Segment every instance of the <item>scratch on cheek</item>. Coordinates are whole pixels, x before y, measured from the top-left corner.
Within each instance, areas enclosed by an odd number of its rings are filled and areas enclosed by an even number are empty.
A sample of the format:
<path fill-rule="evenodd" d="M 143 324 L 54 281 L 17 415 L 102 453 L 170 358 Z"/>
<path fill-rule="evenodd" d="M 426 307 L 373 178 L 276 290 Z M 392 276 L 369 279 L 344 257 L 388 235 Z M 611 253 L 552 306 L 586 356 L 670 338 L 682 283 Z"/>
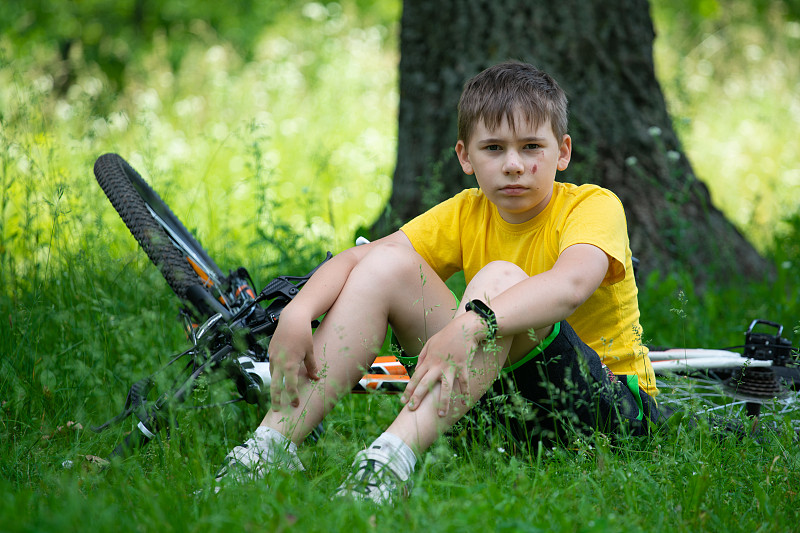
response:
<path fill-rule="evenodd" d="M 538 168 L 537 164 L 534 163 L 532 166 L 531 171 L 532 174 L 535 174 Z"/>

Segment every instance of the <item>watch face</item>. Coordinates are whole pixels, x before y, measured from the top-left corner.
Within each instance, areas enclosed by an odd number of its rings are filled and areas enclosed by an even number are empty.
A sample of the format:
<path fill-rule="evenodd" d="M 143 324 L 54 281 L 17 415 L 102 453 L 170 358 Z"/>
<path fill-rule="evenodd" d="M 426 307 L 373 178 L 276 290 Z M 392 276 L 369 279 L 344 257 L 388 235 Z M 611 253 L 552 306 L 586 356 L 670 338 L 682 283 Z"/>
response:
<path fill-rule="evenodd" d="M 478 315 L 488 328 L 488 336 L 493 339 L 496 333 L 497 323 L 494 312 L 485 303 L 480 300 L 475 299 L 467 303 L 465 307 L 467 311 L 473 311 Z"/>
<path fill-rule="evenodd" d="M 468 305 L 469 308 L 484 312 L 485 313 L 491 313 L 491 309 L 483 302 L 476 299 L 469 302 Z"/>
<path fill-rule="evenodd" d="M 480 300 L 475 299 L 469 302 L 466 307 L 467 310 L 472 310 L 484 318 L 493 322 L 495 321 L 495 316 L 493 311 L 485 303 Z"/>

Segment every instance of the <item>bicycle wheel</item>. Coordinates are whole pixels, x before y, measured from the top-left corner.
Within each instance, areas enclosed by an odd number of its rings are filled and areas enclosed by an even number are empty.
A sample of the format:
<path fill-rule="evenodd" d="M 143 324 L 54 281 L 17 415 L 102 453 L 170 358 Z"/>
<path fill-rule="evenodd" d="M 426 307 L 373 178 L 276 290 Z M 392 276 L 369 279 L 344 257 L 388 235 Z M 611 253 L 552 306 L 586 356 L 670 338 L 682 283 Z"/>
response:
<path fill-rule="evenodd" d="M 221 288 L 227 279 L 221 270 L 160 197 L 124 159 L 117 154 L 107 153 L 98 158 L 94 166 L 96 179 L 113 206 L 153 264 L 155 264 L 175 294 L 182 300 L 192 306 L 197 319 L 205 319 L 217 312 L 227 315 L 229 311 L 218 302 L 210 291 L 212 287 Z"/>
<path fill-rule="evenodd" d="M 744 367 L 732 370 L 730 368 L 710 369 L 683 374 L 668 374 L 659 376 L 657 383 L 661 393 L 658 397 L 658 403 L 672 410 L 711 420 L 741 420 L 747 417 L 783 423 L 788 422 L 796 431 L 800 430 L 800 391 L 795 376 L 781 375 L 780 367 Z"/>
<path fill-rule="evenodd" d="M 737 348 L 742 349 L 742 353 L 727 350 L 681 348 L 649 351 L 653 367 L 659 378 L 657 384 L 661 392 L 659 403 L 672 410 L 716 419 L 768 418 L 783 422 L 788 420 L 795 429 L 800 428 L 800 368 L 797 364 L 797 351 L 788 340 L 781 336 L 784 328 L 781 324 L 761 319 L 752 321 L 745 334 L 745 343 Z"/>

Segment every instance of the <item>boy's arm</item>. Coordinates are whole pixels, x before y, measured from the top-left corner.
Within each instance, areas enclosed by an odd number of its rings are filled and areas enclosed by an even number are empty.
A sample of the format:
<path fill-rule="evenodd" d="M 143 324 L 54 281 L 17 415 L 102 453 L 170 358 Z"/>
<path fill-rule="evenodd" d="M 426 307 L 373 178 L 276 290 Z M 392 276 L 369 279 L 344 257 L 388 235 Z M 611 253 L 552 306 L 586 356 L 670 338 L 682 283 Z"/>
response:
<path fill-rule="evenodd" d="M 609 265 L 609 258 L 601 249 L 589 244 L 578 244 L 569 247 L 562 252 L 552 269 L 523 280 L 504 292 L 485 301 L 495 313 L 497 320 L 497 335 L 507 337 L 545 328 L 568 317 L 593 294 L 605 278 Z M 402 398 L 413 411 L 438 380 L 442 382 L 439 403 L 439 415 L 445 417 L 449 412 L 453 386 L 460 375 L 466 375 L 470 353 L 477 348 L 486 337 L 487 329 L 481 318 L 475 312 L 467 312 L 456 317 L 450 324 L 429 339 L 420 354 L 420 362 Z"/>
<path fill-rule="evenodd" d="M 552 269 L 524 280 L 487 302 L 497 316 L 499 335 L 513 335 L 549 326 L 567 318 L 599 288 L 605 277 L 610 264 L 609 259 L 605 252 L 596 246 L 588 244 L 577 244 L 569 247 L 562 252 Z"/>
<path fill-rule="evenodd" d="M 314 356 L 311 322 L 329 310 L 338 297 L 351 271 L 373 246 L 386 242 L 394 242 L 411 246 L 410 240 L 399 231 L 374 242 L 348 249 L 338 254 L 319 268 L 295 297 L 283 310 L 275 332 L 270 342 L 271 397 L 273 406 L 279 411 L 281 404 L 281 393 L 283 389 L 290 404 L 296 407 L 298 402 L 297 387 L 304 366 L 309 378 L 318 380 L 316 360 Z"/>

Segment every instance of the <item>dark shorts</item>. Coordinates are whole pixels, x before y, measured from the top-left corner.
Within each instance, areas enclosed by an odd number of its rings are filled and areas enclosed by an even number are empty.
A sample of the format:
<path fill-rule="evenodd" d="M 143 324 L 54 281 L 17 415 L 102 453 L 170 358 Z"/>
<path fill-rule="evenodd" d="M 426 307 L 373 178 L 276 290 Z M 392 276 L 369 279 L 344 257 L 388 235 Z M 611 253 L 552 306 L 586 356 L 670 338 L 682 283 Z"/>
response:
<path fill-rule="evenodd" d="M 602 363 L 597 353 L 582 341 L 565 320 L 554 326 L 553 332 L 530 353 L 511 367 L 504 368 L 492 387 L 466 416 L 462 427 L 474 426 L 481 421 L 488 422 L 503 429 L 504 433 L 522 446 L 541 441 L 546 444 L 563 443 L 578 435 L 583 435 L 596 431 L 611 434 L 646 435 L 649 431 L 651 422 L 658 422 L 660 417 L 656 401 L 638 386 L 638 376 L 615 375 Z"/>

